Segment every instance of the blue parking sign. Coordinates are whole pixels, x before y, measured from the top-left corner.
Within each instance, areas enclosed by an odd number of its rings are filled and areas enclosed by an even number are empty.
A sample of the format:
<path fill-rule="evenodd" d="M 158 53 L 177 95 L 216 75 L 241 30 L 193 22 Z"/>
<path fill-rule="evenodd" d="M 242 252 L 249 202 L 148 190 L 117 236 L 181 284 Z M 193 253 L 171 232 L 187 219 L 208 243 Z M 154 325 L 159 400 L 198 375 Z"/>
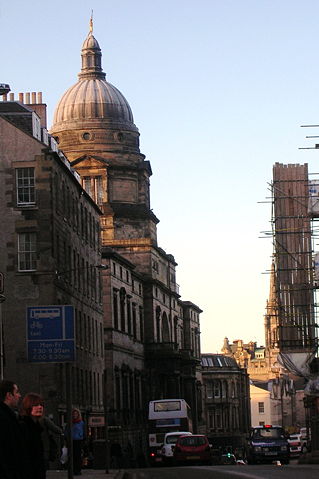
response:
<path fill-rule="evenodd" d="M 58 305 L 54 306 L 36 306 L 27 308 L 27 342 L 28 360 L 31 362 L 69 362 L 75 360 L 75 346 L 74 323 L 74 308 L 70 305 Z"/>

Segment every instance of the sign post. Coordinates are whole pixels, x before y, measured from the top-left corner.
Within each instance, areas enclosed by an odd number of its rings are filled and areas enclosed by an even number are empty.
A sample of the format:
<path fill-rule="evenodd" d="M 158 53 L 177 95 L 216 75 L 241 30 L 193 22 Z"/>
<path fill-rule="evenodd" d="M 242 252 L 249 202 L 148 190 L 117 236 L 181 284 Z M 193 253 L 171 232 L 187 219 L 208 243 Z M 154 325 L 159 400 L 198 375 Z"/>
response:
<path fill-rule="evenodd" d="M 2 380 L 4 377 L 4 344 L 3 325 L 2 308 L 2 304 L 5 300 L 6 298 L 4 295 L 4 275 L 1 271 L 0 274 L 0 379 Z"/>
<path fill-rule="evenodd" d="M 72 385 L 71 364 L 75 359 L 75 341 L 74 310 L 73 306 L 67 305 L 56 305 L 54 306 L 36 306 L 27 308 L 27 350 L 29 362 L 40 363 L 65 363 L 66 389 L 67 444 L 68 446 L 68 479 L 73 479 L 73 459 L 72 426 Z"/>
<path fill-rule="evenodd" d="M 2 295 L 4 292 L 4 275 L 1 271 L 0 273 L 0 294 Z"/>

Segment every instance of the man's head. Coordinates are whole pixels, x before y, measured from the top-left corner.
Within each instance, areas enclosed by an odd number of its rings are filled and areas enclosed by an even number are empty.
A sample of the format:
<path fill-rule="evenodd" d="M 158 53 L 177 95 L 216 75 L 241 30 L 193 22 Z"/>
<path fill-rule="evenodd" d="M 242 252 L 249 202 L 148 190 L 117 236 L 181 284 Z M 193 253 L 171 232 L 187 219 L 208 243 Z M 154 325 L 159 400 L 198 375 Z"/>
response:
<path fill-rule="evenodd" d="M 1 381 L 0 382 L 0 401 L 3 402 L 10 407 L 13 408 L 17 407 L 21 397 L 21 395 L 18 389 L 18 387 L 14 382 L 7 380 L 3 380 Z"/>

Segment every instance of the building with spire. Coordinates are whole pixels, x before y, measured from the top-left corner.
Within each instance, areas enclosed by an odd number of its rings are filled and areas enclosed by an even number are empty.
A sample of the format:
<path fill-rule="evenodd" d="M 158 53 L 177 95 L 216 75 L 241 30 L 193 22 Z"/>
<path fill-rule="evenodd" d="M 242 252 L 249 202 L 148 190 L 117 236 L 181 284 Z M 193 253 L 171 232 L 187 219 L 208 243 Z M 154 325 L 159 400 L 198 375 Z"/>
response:
<path fill-rule="evenodd" d="M 181 300 L 176 279 L 176 262 L 173 255 L 167 253 L 157 244 L 157 219 L 150 206 L 150 187 L 151 165 L 139 149 L 139 131 L 135 124 L 129 103 L 118 89 L 107 81 L 102 68 L 102 54 L 91 24 L 89 33 L 82 46 L 82 66 L 77 82 L 66 91 L 56 107 L 51 133 L 71 165 L 79 173 L 82 186 L 94 200 L 102 212 L 100 220 L 101 228 L 102 262 L 109 268 L 102 272 L 104 319 L 104 336 L 107 401 L 111 440 L 125 447 L 130 443 L 136 449 L 146 436 L 144 419 L 148 401 L 153 399 L 183 397 L 192 408 L 195 429 L 200 419 L 198 406 L 200 398 L 200 309 L 194 302 Z"/>

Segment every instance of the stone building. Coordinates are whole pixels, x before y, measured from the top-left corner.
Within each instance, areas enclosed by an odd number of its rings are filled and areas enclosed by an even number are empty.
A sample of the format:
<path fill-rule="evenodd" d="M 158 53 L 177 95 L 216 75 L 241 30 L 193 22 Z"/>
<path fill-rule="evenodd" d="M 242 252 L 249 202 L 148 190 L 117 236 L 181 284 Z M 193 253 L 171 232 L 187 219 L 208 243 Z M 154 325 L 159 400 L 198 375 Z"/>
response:
<path fill-rule="evenodd" d="M 201 358 L 203 391 L 203 407 L 205 419 L 201 432 L 207 435 L 215 450 L 218 449 L 221 451 L 229 449 L 237 451 L 237 455 L 241 453 L 245 444 L 245 438 L 248 436 L 251 422 L 250 409 L 249 382 L 249 378 L 245 369 L 239 367 L 234 358 L 219 354 L 202 354 Z"/>
<path fill-rule="evenodd" d="M 73 404 L 81 408 L 93 439 L 104 437 L 104 413 L 107 417 L 110 445 L 130 453 L 125 455 L 130 465 L 140 450 L 146 451 L 148 400 L 165 398 L 183 398 L 190 404 L 195 428 L 201 424 L 200 309 L 196 304 L 181 299 L 176 278 L 176 263 L 173 255 L 166 253 L 157 243 L 157 219 L 150 206 L 150 186 L 151 166 L 139 149 L 139 135 L 129 104 L 120 91 L 106 81 L 101 62 L 101 50 L 93 34 L 92 27 L 82 46 L 82 66 L 78 82 L 65 93 L 56 108 L 50 135 L 46 130 L 45 105 L 32 94 L 20 95 L 16 102 L 12 93 L 0 103 L 0 154 L 5 160 L 0 172 L 2 217 L 8 219 L 1 241 L 0 271 L 5 273 L 7 299 L 3 307 L 5 342 L 5 374 L 16 379 L 23 391 L 31 389 L 42 392 L 54 415 L 60 412 L 61 422 L 65 411 L 65 382 L 63 365 L 29 365 L 25 350 L 25 309 L 27 305 L 74 305 L 77 356 L 72 371 Z M 17 190 L 15 175 L 18 167 L 26 170 L 20 181 L 26 191 L 34 191 L 35 199 L 27 204 L 16 204 Z M 27 234 L 24 247 L 32 261 L 25 270 L 19 269 L 20 251 L 19 234 Z M 5 116 L 10 110 L 14 119 Z M 35 127 L 37 138 L 32 132 Z"/>
<path fill-rule="evenodd" d="M 152 399 L 182 397 L 189 403 L 193 412 L 195 425 L 198 418 L 198 382 L 200 371 L 199 315 L 202 311 L 195 304 L 181 300 L 176 279 L 176 263 L 174 258 L 157 245 L 157 219 L 150 206 L 150 188 L 149 179 L 152 173 L 151 166 L 139 149 L 139 135 L 129 104 L 120 91 L 106 81 L 101 62 L 101 48 L 93 35 L 92 27 L 82 46 L 82 67 L 77 83 L 69 88 L 56 107 L 51 133 L 55 138 L 60 148 L 81 177 L 82 185 L 102 209 L 101 224 L 102 262 L 109 267 L 102 273 L 103 291 L 105 361 L 107 376 L 107 405 L 109 413 L 111 442 L 120 443 L 123 448 L 132 445 L 135 451 L 146 438 L 146 414 L 148 401 Z"/>
<path fill-rule="evenodd" d="M 139 149 L 139 135 L 129 104 L 120 91 L 106 81 L 101 62 L 101 51 L 91 29 L 82 46 L 82 66 L 78 82 L 67 91 L 57 106 L 50 135 L 46 130 L 45 104 L 33 94 L 20 95 L 17 102 L 12 94 L 0 101 L 1 206 L 5 234 L 1 235 L 0 270 L 5 275 L 6 299 L 3 308 L 5 360 L 5 375 L 17 381 L 24 392 L 31 389 L 42 393 L 51 412 L 62 421 L 65 410 L 65 381 L 63 365 L 27 363 L 25 343 L 25 308 L 30 305 L 73 305 L 75 309 L 76 359 L 72 369 L 73 404 L 81 408 L 94 439 L 104 437 L 103 419 L 106 410 L 110 442 L 135 455 L 140 448 L 145 449 L 147 437 L 147 406 L 150 399 L 182 397 L 191 405 L 194 427 L 201 423 L 200 316 L 201 310 L 194 302 L 182 300 L 176 280 L 176 260 L 157 245 L 157 219 L 150 206 L 150 186 L 151 166 Z"/>
<path fill-rule="evenodd" d="M 40 95 L 32 95 L 32 103 L 25 104 L 24 100 L 30 102 L 30 95 L 20 96 L 17 102 L 11 93 L 10 98 L 0 102 L 0 208 L 2 223 L 0 241 L 0 271 L 4 274 L 5 300 L 2 304 L 4 360 L 4 374 L 18 383 L 22 393 L 36 391 L 43 395 L 48 413 L 53 414 L 57 422 L 63 423 L 66 403 L 64 364 L 28 362 L 26 343 L 26 308 L 32 306 L 73 305 L 75 313 L 76 345 L 76 360 L 73 367 L 75 405 L 86 411 L 88 404 L 92 411 L 100 412 L 103 406 L 102 379 L 104 360 L 104 349 L 101 337 L 103 326 L 102 304 L 99 267 L 101 263 L 99 217 L 101 212 L 96 204 L 80 185 L 79 178 L 46 130 L 45 106 Z"/>

